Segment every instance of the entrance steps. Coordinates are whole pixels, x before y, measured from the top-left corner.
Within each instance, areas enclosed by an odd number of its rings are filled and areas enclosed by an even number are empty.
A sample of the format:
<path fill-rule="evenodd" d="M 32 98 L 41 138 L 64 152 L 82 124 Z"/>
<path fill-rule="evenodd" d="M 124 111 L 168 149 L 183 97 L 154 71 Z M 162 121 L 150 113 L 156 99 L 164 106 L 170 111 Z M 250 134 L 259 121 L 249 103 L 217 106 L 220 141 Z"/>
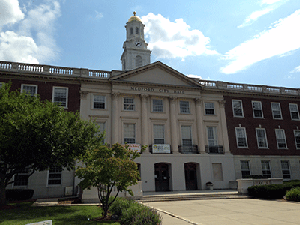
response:
<path fill-rule="evenodd" d="M 213 191 L 199 190 L 200 191 L 195 191 L 166 192 L 145 192 L 143 196 L 138 199 L 137 201 L 142 202 L 152 202 L 173 201 L 192 200 L 223 199 L 231 199 L 244 198 L 248 198 L 248 196 L 244 195 L 239 195 L 237 191 L 227 190 L 217 190 Z"/>

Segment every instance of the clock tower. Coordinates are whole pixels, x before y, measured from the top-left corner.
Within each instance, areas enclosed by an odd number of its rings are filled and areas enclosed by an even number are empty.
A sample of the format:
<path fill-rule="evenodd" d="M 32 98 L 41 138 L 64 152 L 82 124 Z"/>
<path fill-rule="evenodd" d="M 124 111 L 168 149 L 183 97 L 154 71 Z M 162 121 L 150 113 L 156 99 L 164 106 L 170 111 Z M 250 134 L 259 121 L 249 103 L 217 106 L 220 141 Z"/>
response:
<path fill-rule="evenodd" d="M 125 26 L 126 30 L 127 38 L 123 45 L 124 52 L 123 53 L 121 57 L 122 66 L 122 70 L 126 71 L 134 69 L 145 65 L 150 64 L 151 59 L 150 61 L 151 52 L 147 47 L 148 44 L 145 42 L 144 37 L 144 25 L 141 20 L 137 15 L 136 17 L 136 12 L 133 12 L 133 16 L 131 16 Z"/>

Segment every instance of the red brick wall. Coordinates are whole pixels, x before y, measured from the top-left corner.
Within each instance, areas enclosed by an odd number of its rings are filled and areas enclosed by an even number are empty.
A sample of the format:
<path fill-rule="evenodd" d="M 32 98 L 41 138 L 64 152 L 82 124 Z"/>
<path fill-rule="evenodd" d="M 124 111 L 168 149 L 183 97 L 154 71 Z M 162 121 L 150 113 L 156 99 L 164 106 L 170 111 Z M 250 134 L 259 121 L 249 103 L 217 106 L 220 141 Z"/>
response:
<path fill-rule="evenodd" d="M 294 130 L 300 129 L 300 121 L 295 121 L 291 120 L 289 109 L 289 103 L 297 103 L 300 110 L 300 99 L 296 100 L 293 99 L 289 100 L 281 100 L 278 98 L 239 97 L 233 96 L 224 96 L 226 103 L 225 109 L 226 113 L 227 126 L 228 130 L 230 151 L 235 155 L 300 155 L 300 149 L 297 150 L 295 145 Z M 238 148 L 237 145 L 235 131 L 235 127 L 239 127 L 239 124 L 246 128 L 248 148 Z M 256 137 L 256 129 L 260 124 L 262 128 L 265 128 L 268 144 L 268 148 L 264 149 L 258 148 Z M 287 146 L 288 149 L 278 149 L 275 130 L 279 128 L 285 130 Z M 244 118 L 233 117 L 232 103 L 232 99 L 237 100 L 242 100 L 244 114 Z M 262 101 L 263 118 L 253 118 L 252 100 Z M 271 108 L 271 102 L 279 102 L 281 109 L 283 120 L 273 119 Z"/>

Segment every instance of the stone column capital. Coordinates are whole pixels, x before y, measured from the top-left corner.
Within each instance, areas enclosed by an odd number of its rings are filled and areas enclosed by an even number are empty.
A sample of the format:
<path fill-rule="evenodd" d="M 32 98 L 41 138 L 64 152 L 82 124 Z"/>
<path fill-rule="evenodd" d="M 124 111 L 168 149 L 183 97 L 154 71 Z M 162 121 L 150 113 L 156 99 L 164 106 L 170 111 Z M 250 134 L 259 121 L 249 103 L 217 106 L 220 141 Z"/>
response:
<path fill-rule="evenodd" d="M 147 100 L 149 96 L 148 94 L 140 94 L 140 95 L 142 99 L 143 100 Z"/>
<path fill-rule="evenodd" d="M 80 91 L 80 98 L 82 99 L 86 99 L 87 96 L 89 92 L 87 91 Z"/>
<path fill-rule="evenodd" d="M 225 108 L 225 104 L 227 102 L 224 100 L 220 100 L 218 101 L 221 108 Z"/>
<path fill-rule="evenodd" d="M 169 96 L 169 97 L 172 103 L 173 101 L 173 103 L 179 98 L 177 96 Z"/>
<path fill-rule="evenodd" d="M 113 98 L 118 98 L 120 95 L 120 93 L 118 92 L 112 92 L 111 94 Z"/>
<path fill-rule="evenodd" d="M 200 105 L 202 102 L 203 101 L 202 98 L 198 97 L 194 99 L 197 105 Z"/>

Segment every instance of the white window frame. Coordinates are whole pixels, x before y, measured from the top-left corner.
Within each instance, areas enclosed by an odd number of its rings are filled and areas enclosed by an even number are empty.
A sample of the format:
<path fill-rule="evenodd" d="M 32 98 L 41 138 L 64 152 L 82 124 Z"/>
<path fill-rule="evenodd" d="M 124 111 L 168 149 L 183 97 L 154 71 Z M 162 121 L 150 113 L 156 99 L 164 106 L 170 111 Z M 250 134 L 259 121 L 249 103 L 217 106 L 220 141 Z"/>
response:
<path fill-rule="evenodd" d="M 291 177 L 291 173 L 289 160 L 281 160 L 281 165 L 282 175 L 283 179 L 290 179 Z M 289 168 L 284 168 L 283 165 L 285 163 L 287 163 L 287 167 Z M 289 177 L 284 177 L 285 175 Z"/>
<path fill-rule="evenodd" d="M 106 131 L 106 121 L 98 121 L 96 122 L 97 124 L 100 128 L 100 133 L 104 133 L 102 132 Z M 106 135 L 105 135 L 103 140 L 103 144 L 106 143 Z"/>
<path fill-rule="evenodd" d="M 253 118 L 264 118 L 263 114 L 262 103 L 261 101 L 252 101 L 253 114 Z M 260 110 L 261 112 L 261 117 L 255 116 L 255 110 Z M 255 109 L 256 105 L 255 107 L 255 103 L 259 103 L 260 107 L 260 109 Z"/>
<path fill-rule="evenodd" d="M 185 100 L 181 100 L 179 101 L 180 109 L 180 113 L 185 114 L 190 114 L 190 102 Z"/>
<path fill-rule="evenodd" d="M 21 171 L 21 172 L 14 175 L 14 180 L 13 187 L 27 187 L 28 185 L 29 176 L 29 172 L 28 169 L 23 170 L 25 171 Z M 16 185 L 15 180 L 16 182 L 16 177 L 18 176 L 27 176 L 27 184 L 25 185 Z"/>
<path fill-rule="evenodd" d="M 25 92 L 27 94 L 29 94 L 29 93 L 24 90 L 24 87 L 28 86 L 29 87 L 35 87 L 35 92 L 34 93 L 30 93 L 30 97 L 31 96 L 36 96 L 37 94 L 37 90 L 38 86 L 37 85 L 23 84 L 21 86 L 21 93 Z"/>
<path fill-rule="evenodd" d="M 299 115 L 298 104 L 294 103 L 289 103 L 289 107 L 291 119 L 294 120 L 299 120 Z M 296 113 L 297 117 L 298 118 L 293 118 L 293 113 Z M 290 106 L 296 106 L 294 107 L 298 110 L 295 110 Z"/>
<path fill-rule="evenodd" d="M 165 125 L 163 124 L 153 124 L 153 144 L 165 144 Z M 157 128 L 159 127 L 162 127 L 162 133 L 159 131 L 161 130 Z M 159 135 L 162 134 L 162 136 Z"/>
<path fill-rule="evenodd" d="M 215 104 L 212 102 L 206 102 L 205 105 L 205 115 L 215 115 Z M 213 110 L 213 113 L 209 112 L 212 110 Z"/>
<path fill-rule="evenodd" d="M 261 163 L 262 169 L 262 173 L 263 177 L 267 172 L 267 175 L 270 175 L 270 178 L 272 178 L 272 173 L 271 169 L 270 162 L 269 160 L 262 160 Z M 267 168 L 264 168 L 263 164 L 266 164 L 267 166 Z M 264 173 L 265 171 L 266 173 Z"/>
<path fill-rule="evenodd" d="M 61 103 L 61 101 L 55 101 L 55 96 L 56 98 L 55 93 L 56 93 L 55 90 L 58 89 L 65 89 L 66 91 L 66 96 L 65 107 L 64 105 L 60 105 L 65 108 L 69 107 L 68 106 L 68 88 L 66 87 L 53 86 L 52 102 L 55 103 Z"/>
<path fill-rule="evenodd" d="M 294 130 L 295 143 L 296 149 L 300 149 L 300 130 Z M 297 137 L 299 137 L 299 142 L 297 142 Z"/>
<path fill-rule="evenodd" d="M 240 161 L 241 165 L 241 170 L 242 178 L 246 178 L 244 177 L 249 176 L 251 175 L 250 162 L 249 160 L 242 160 Z M 249 171 L 249 175 L 243 175 L 243 172 L 247 172 L 248 173 Z M 246 167 L 248 168 L 243 168 L 243 163 L 246 163 Z"/>
<path fill-rule="evenodd" d="M 287 149 L 286 137 L 284 129 L 275 129 L 276 138 L 277 142 L 277 148 L 280 149 Z M 285 145 L 285 147 L 281 147 L 278 145 L 283 144 Z"/>
<path fill-rule="evenodd" d="M 53 168 L 57 169 L 59 167 L 54 166 L 51 168 L 49 168 L 47 176 L 47 186 L 61 186 L 62 184 L 62 173 L 63 169 L 62 169 L 59 171 L 51 172 L 49 171 Z M 52 184 L 48 183 L 52 180 L 60 180 L 60 184 Z M 55 175 L 60 174 L 60 178 L 50 178 L 50 174 L 51 175 L 53 174 Z"/>
<path fill-rule="evenodd" d="M 243 118 L 244 116 L 243 108 L 242 101 L 243 100 L 232 100 L 232 104 L 233 116 L 235 117 L 239 117 Z M 234 102 L 236 102 L 240 103 L 240 107 L 241 113 L 243 115 L 237 115 L 235 111 L 235 106 Z"/>
<path fill-rule="evenodd" d="M 256 128 L 256 134 L 257 144 L 258 148 L 268 148 L 268 142 L 266 134 L 266 132 L 265 128 Z M 260 143 L 258 135 L 258 130 L 263 130 L 264 132 L 264 137 L 259 137 L 262 138 L 266 141 L 264 141 L 266 144 L 266 146 L 260 147 L 259 143 Z"/>
<path fill-rule="evenodd" d="M 152 99 L 152 112 L 164 112 L 164 106 L 163 108 L 164 104 L 163 99 Z M 161 103 L 162 104 L 157 104 L 158 102 L 159 100 Z"/>
<path fill-rule="evenodd" d="M 208 146 L 217 146 L 218 144 L 217 128 L 216 126 L 207 126 L 207 136 Z M 212 129 L 213 138 L 210 138 L 210 134 L 209 136 L 210 131 L 208 130 Z"/>
<path fill-rule="evenodd" d="M 235 127 L 235 131 L 236 137 L 237 147 L 240 148 L 248 148 L 247 140 L 247 136 L 245 127 Z M 241 138 L 245 139 L 245 146 L 239 146 L 239 138 Z M 239 133 L 238 130 L 241 130 L 243 134 L 243 137 L 239 137 Z"/>
<path fill-rule="evenodd" d="M 123 100 L 123 110 L 126 111 L 135 111 L 135 101 L 134 97 L 124 97 Z M 127 100 L 132 100 L 132 102 L 124 102 Z"/>
<path fill-rule="evenodd" d="M 124 136 L 123 143 L 134 144 L 136 143 L 136 127 L 137 127 L 135 123 L 124 123 L 123 126 L 124 124 L 123 132 Z M 133 136 L 128 135 L 128 132 L 125 131 L 127 125 L 133 125 L 134 132 Z M 129 142 L 124 139 L 132 139 L 135 141 L 133 142 Z"/>
<path fill-rule="evenodd" d="M 193 142 L 192 131 L 192 126 L 190 125 L 181 125 L 181 142 L 182 146 L 189 146 L 193 146 Z M 185 128 L 185 127 L 189 128 L 189 134 L 187 134 L 183 133 L 183 128 Z M 182 140 L 190 140 L 190 144 L 188 145 L 186 145 L 184 141 Z M 189 138 L 183 138 L 186 137 L 189 136 Z"/>
<path fill-rule="evenodd" d="M 275 102 L 271 102 L 271 107 L 273 118 L 274 119 L 282 119 L 282 115 L 281 110 L 280 103 Z M 275 105 L 276 105 L 280 108 L 278 109 L 276 109 Z M 275 118 L 276 116 L 280 116 L 281 117 Z"/>
<path fill-rule="evenodd" d="M 93 94 L 93 109 L 106 109 L 106 97 L 105 95 L 97 94 Z M 95 103 L 104 104 L 104 108 L 99 108 L 95 107 Z M 103 99 L 96 101 L 95 97 L 96 98 L 97 97 L 103 97 Z"/>

